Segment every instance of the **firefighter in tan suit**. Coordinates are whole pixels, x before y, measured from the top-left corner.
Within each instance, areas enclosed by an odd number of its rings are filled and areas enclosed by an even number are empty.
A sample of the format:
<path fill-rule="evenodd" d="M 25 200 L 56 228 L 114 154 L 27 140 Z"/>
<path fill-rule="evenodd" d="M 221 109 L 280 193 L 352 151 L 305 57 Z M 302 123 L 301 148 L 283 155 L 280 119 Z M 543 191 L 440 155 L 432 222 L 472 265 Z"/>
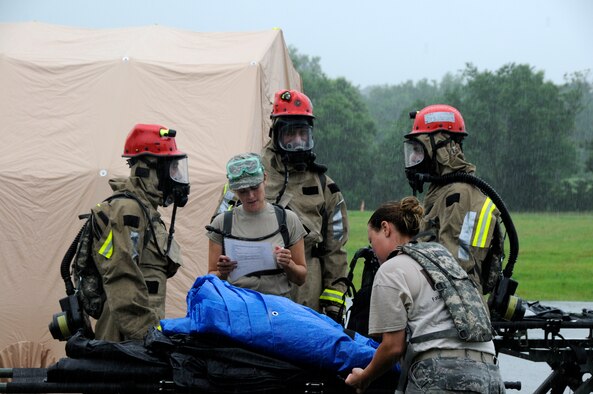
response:
<path fill-rule="evenodd" d="M 501 214 L 490 198 L 475 185 L 458 181 L 448 182 L 447 176 L 463 174 L 473 175 L 476 169 L 474 165 L 466 161 L 462 148 L 462 142 L 467 135 L 463 118 L 458 110 L 448 105 L 437 104 L 429 106 L 411 115 L 415 120 L 411 132 L 406 135 L 404 145 L 406 174 L 413 190 L 422 192 L 423 182 L 418 174 L 426 174 L 441 180 L 430 184 L 423 201 L 425 212 L 420 231 L 429 235 L 429 239 L 440 243 L 447 248 L 469 275 L 484 294 L 491 293 L 501 273 L 502 249 L 503 239 L 499 224 Z"/>
<path fill-rule="evenodd" d="M 334 283 L 335 280 L 347 276 L 347 258 L 344 246 L 348 238 L 347 208 L 343 196 L 335 182 L 325 174 L 327 168 L 314 162 L 312 130 L 314 118 L 311 101 L 303 93 L 293 90 L 280 90 L 275 96 L 271 117 L 273 122 L 270 132 L 271 141 L 264 147 L 262 155 L 263 163 L 269 176 L 266 188 L 266 198 L 296 213 L 302 222 L 307 232 L 305 239 L 305 253 L 308 270 L 305 284 L 293 289 L 293 299 L 297 302 L 324 313 L 340 323 L 343 318 L 343 298 L 346 287 L 341 283 Z"/>
<path fill-rule="evenodd" d="M 103 283 L 106 299 L 95 329 L 96 338 L 111 341 L 142 339 L 150 327 L 158 325 L 165 316 L 166 281 L 175 274 L 182 262 L 179 245 L 174 239 L 169 240 L 169 235 L 157 207 L 174 204 L 174 208 L 186 205 L 189 192 L 189 181 L 186 154 L 178 150 L 174 139 L 176 132 L 157 125 L 138 124 L 132 129 L 126 140 L 123 157 L 127 157 L 131 172 L 128 178 L 109 180 L 115 196 L 92 208 L 98 218 L 93 243 L 94 258 Z"/>

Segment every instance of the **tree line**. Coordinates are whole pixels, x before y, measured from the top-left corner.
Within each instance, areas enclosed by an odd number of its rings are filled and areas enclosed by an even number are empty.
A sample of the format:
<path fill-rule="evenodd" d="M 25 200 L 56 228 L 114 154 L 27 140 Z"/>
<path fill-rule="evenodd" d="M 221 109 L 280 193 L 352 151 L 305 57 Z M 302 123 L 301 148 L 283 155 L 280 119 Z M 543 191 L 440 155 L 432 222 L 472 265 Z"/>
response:
<path fill-rule="evenodd" d="M 492 186 L 512 211 L 593 211 L 593 83 L 588 81 L 588 72 L 576 72 L 567 76 L 564 84 L 558 85 L 546 80 L 544 73 L 524 64 L 508 64 L 495 71 L 481 71 L 471 64 L 458 74 L 448 74 L 440 81 L 410 81 L 396 85 L 372 86 L 360 89 L 344 78 L 330 79 L 322 70 L 319 57 L 309 57 L 290 47 L 292 62 L 302 78 L 304 91 L 312 100 L 316 117 L 314 136 L 317 161 L 329 167 L 329 174 L 341 188 L 349 209 L 374 208 L 384 201 L 399 199 L 412 193 L 404 174 L 403 153 L 403 136 L 411 130 L 412 124 L 409 113 L 431 104 L 442 103 L 457 107 L 463 115 L 468 135 L 463 143 L 466 159 L 477 166 L 476 175 Z"/>

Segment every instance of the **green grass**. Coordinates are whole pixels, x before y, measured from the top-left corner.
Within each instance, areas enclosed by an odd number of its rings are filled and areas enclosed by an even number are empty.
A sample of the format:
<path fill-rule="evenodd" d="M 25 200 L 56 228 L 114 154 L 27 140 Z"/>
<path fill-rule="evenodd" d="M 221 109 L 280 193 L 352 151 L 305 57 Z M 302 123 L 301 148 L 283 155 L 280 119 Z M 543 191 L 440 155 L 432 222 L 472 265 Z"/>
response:
<path fill-rule="evenodd" d="M 526 300 L 593 301 L 593 212 L 584 213 L 516 213 L 512 215 L 519 240 L 519 253 L 512 277 L 520 283 L 516 294 Z M 357 250 L 368 245 L 366 224 L 372 212 L 349 211 L 350 235 L 346 246 L 349 261 Z M 354 283 L 358 289 L 364 260 L 360 259 L 355 270 Z"/>

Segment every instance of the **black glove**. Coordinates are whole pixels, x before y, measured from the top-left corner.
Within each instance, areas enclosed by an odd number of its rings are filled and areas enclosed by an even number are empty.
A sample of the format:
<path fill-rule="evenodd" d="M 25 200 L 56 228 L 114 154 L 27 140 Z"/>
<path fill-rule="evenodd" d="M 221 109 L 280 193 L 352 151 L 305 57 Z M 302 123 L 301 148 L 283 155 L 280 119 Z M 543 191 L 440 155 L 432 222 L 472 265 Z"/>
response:
<path fill-rule="evenodd" d="M 324 314 L 339 324 L 343 326 L 344 324 L 344 319 L 343 308 L 339 306 L 335 305 L 329 305 L 324 308 Z"/>

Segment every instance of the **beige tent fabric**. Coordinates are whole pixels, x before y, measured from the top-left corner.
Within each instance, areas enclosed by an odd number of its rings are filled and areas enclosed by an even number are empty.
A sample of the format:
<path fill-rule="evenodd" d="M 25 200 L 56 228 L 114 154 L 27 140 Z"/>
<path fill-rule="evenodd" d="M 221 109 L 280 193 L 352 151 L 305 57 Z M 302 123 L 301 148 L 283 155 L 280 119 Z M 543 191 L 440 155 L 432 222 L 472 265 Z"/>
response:
<path fill-rule="evenodd" d="M 65 296 L 64 285 L 59 273 L 62 258 L 82 223 L 77 216 L 111 194 L 106 180 L 118 176 L 127 176 L 128 170 L 121 156 L 126 135 L 136 123 L 156 123 L 178 131 L 177 146 L 189 156 L 191 191 L 189 203 L 177 212 L 175 236 L 182 246 L 185 265 L 169 283 L 167 318 L 185 316 L 185 297 L 195 278 L 207 272 L 207 240 L 204 233 L 225 181 L 224 166 L 228 158 L 239 152 L 259 151 L 268 138 L 269 118 L 274 93 L 281 88 L 301 89 L 301 81 L 290 60 L 281 30 L 238 33 L 199 33 L 156 26 L 120 29 L 89 30 L 36 23 L 0 24 L 0 122 L 3 151 L 0 155 L 0 298 L 0 349 L 19 342 L 45 345 L 57 358 L 64 354 L 64 343 L 53 340 L 47 328 L 53 314 L 60 311 L 58 300 Z M 163 210 L 167 224 L 172 208 Z"/>
<path fill-rule="evenodd" d="M 37 342 L 21 341 L 10 345 L 0 351 L 0 368 L 45 368 L 57 361 L 52 355 L 50 349 L 46 348 L 43 344 Z"/>

